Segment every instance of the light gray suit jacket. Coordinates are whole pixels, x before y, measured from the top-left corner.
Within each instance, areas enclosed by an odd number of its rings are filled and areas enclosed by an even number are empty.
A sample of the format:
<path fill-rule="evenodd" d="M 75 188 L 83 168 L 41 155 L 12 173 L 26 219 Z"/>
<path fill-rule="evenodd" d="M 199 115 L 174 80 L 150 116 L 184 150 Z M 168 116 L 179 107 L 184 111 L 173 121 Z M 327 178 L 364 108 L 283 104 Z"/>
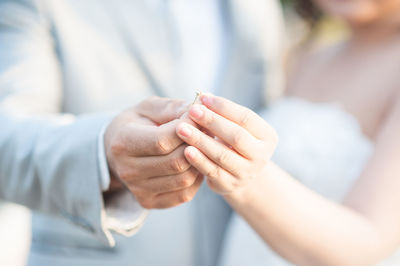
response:
<path fill-rule="evenodd" d="M 120 110 L 155 94 L 179 98 L 191 98 L 193 91 L 187 89 L 177 75 L 173 55 L 168 49 L 174 41 L 162 39 L 163 21 L 146 6 L 145 1 L 67 0 L 0 0 L 0 198 L 27 206 L 35 211 L 33 218 L 33 238 L 29 265 L 215 265 L 226 225 L 232 211 L 223 201 L 204 186 L 192 202 L 178 208 L 152 212 L 143 228 L 132 238 L 115 237 L 117 245 L 112 248 L 107 246 L 108 229 L 103 224 L 104 213 L 100 182 L 97 143 L 100 130 L 112 118 L 108 111 Z M 281 15 L 278 5 L 274 0 L 221 0 L 225 28 L 228 33 L 228 47 L 224 52 L 224 62 L 219 70 L 217 93 L 253 109 L 259 109 L 265 102 L 265 88 L 279 86 L 281 78 L 279 59 L 282 26 Z"/>

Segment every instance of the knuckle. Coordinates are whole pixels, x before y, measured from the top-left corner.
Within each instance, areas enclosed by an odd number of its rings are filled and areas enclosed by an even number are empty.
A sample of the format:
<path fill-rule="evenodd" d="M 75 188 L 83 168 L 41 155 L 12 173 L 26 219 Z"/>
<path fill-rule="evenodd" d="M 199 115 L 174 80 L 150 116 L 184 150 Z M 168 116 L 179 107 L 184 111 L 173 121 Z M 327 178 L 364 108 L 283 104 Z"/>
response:
<path fill-rule="evenodd" d="M 228 190 L 229 188 L 229 192 L 231 192 L 236 190 L 241 187 L 242 187 L 242 182 L 239 180 L 238 179 L 234 179 L 230 184 Z"/>
<path fill-rule="evenodd" d="M 209 169 L 206 173 L 206 175 L 213 178 L 216 178 L 220 176 L 220 172 L 221 172 L 219 167 L 215 167 L 211 169 Z"/>
<path fill-rule="evenodd" d="M 179 193 L 178 194 L 178 202 L 181 203 L 185 203 L 191 201 L 193 199 L 193 195 L 186 190 L 183 191 Z"/>
<path fill-rule="evenodd" d="M 125 150 L 125 146 L 120 138 L 115 138 L 111 141 L 110 150 L 111 148 L 111 153 L 115 156 L 117 156 L 123 154 L 124 150 Z"/>
<path fill-rule="evenodd" d="M 155 147 L 156 153 L 161 154 L 167 154 L 171 152 L 172 150 L 172 146 L 168 138 L 164 136 L 161 134 L 157 134 L 156 138 Z"/>
<path fill-rule="evenodd" d="M 192 186 L 195 182 L 196 181 L 196 177 L 195 175 L 187 174 L 186 175 L 182 175 L 182 176 L 178 183 L 179 186 L 185 188 Z"/>
<path fill-rule="evenodd" d="M 243 127 L 247 126 L 249 123 L 252 116 L 252 111 L 248 110 L 250 109 L 245 109 L 245 110 L 242 114 L 242 115 L 239 120 L 239 125 Z"/>
<path fill-rule="evenodd" d="M 208 186 L 213 187 L 215 186 L 215 180 L 212 178 L 207 178 L 206 181 L 208 185 Z"/>
<path fill-rule="evenodd" d="M 171 118 L 176 118 L 183 113 L 184 109 L 184 101 L 182 100 L 171 99 L 167 99 L 165 103 L 164 109 L 165 113 L 173 115 L 172 116 Z"/>
<path fill-rule="evenodd" d="M 148 97 L 139 103 L 136 107 L 137 110 L 141 110 L 141 109 L 150 107 L 151 106 L 153 102 L 157 101 L 161 98 L 157 96 L 150 96 Z"/>
<path fill-rule="evenodd" d="M 141 193 L 134 193 L 136 199 L 141 206 L 146 209 L 150 209 L 154 208 L 154 204 L 152 198 L 150 198 L 147 194 Z"/>
<path fill-rule="evenodd" d="M 239 166 L 235 164 L 233 164 L 232 167 L 231 166 L 229 173 L 230 171 L 231 175 L 237 178 L 241 178 L 241 177 L 246 175 L 247 172 L 245 168 L 241 166 Z"/>
<path fill-rule="evenodd" d="M 236 185 L 230 183 L 228 184 L 224 187 L 220 189 L 222 190 L 224 194 L 229 194 L 236 190 L 237 189 Z"/>
<path fill-rule="evenodd" d="M 235 176 L 235 181 L 232 183 L 235 183 L 240 181 L 240 182 L 245 180 L 246 178 L 247 175 L 248 177 L 248 172 L 246 175 L 242 175 L 240 174 Z"/>
<path fill-rule="evenodd" d="M 228 105 L 226 101 L 222 98 L 218 96 L 215 96 L 214 99 L 214 103 L 218 108 L 220 110 L 226 110 L 228 109 Z"/>
<path fill-rule="evenodd" d="M 176 110 L 181 108 L 184 103 L 184 101 L 183 100 L 169 99 L 166 105 L 168 109 L 172 110 Z"/>
<path fill-rule="evenodd" d="M 223 150 L 219 152 L 216 158 L 217 162 L 221 164 L 229 164 L 229 158 L 230 160 L 229 154 L 225 151 Z"/>
<path fill-rule="evenodd" d="M 232 140 L 232 144 L 233 146 L 237 146 L 242 143 L 244 136 L 242 132 L 238 130 L 239 131 L 236 131 L 233 135 Z"/>
<path fill-rule="evenodd" d="M 131 169 L 123 169 L 119 171 L 118 175 L 120 178 L 121 179 L 125 181 L 129 180 L 133 177 L 133 173 Z"/>
<path fill-rule="evenodd" d="M 184 110 L 182 109 L 186 106 L 186 102 L 183 100 L 175 100 L 174 103 L 174 110 Z"/>
<path fill-rule="evenodd" d="M 207 109 L 205 112 L 204 119 L 204 123 L 207 127 L 208 126 L 214 123 L 215 119 L 214 114 L 210 112 L 207 112 Z M 205 107 L 203 110 L 206 109 Z"/>
<path fill-rule="evenodd" d="M 252 173 L 248 171 L 249 172 L 247 172 L 244 174 L 242 174 L 235 176 L 235 180 L 236 181 L 232 182 L 239 185 L 242 181 L 243 182 L 248 179 L 250 179 L 250 176 L 252 176 Z"/>
<path fill-rule="evenodd" d="M 131 165 L 129 166 L 124 166 L 119 169 L 118 172 L 117 171 L 119 177 L 124 181 L 130 183 L 136 184 L 138 180 L 139 181 L 140 181 L 141 173 L 140 169 L 136 168 L 138 167 L 132 167 Z"/>
<path fill-rule="evenodd" d="M 135 197 L 138 202 L 143 201 L 146 197 L 147 193 L 143 190 L 140 188 L 135 187 L 137 186 L 131 186 L 129 185 L 128 187 L 130 191 Z"/>
<path fill-rule="evenodd" d="M 143 103 L 148 104 L 148 103 L 160 100 L 161 98 L 158 96 L 152 95 L 154 96 L 150 96 L 146 98 L 143 102 Z"/>
<path fill-rule="evenodd" d="M 188 169 L 190 165 L 189 164 L 185 158 L 184 156 L 179 156 L 179 157 L 172 160 L 171 160 L 170 164 L 171 164 L 170 166 L 172 170 L 173 171 L 178 173 L 182 173 Z"/>
<path fill-rule="evenodd" d="M 216 180 L 212 178 L 207 178 L 206 182 L 209 187 L 214 191 L 218 193 L 222 193 L 223 194 L 229 192 L 229 188 L 227 188 L 227 187 Z"/>
<path fill-rule="evenodd" d="M 169 98 L 165 99 L 166 103 L 165 104 L 166 108 L 172 108 L 175 104 L 176 100 L 175 100 L 171 98 Z"/>
<path fill-rule="evenodd" d="M 191 145 L 194 146 L 198 147 L 202 142 L 202 136 L 195 131 L 194 131 L 191 137 Z"/>
<path fill-rule="evenodd" d="M 138 199 L 138 201 L 142 208 L 143 207 L 145 209 L 152 209 L 153 207 L 153 203 L 149 200 L 145 200 L 139 201 Z"/>
<path fill-rule="evenodd" d="M 247 178 L 245 177 L 252 171 L 254 166 L 252 164 L 251 166 L 237 167 L 237 168 L 232 170 L 232 172 L 235 174 L 231 176 L 235 177 L 233 179 L 236 181 L 241 181 Z"/>

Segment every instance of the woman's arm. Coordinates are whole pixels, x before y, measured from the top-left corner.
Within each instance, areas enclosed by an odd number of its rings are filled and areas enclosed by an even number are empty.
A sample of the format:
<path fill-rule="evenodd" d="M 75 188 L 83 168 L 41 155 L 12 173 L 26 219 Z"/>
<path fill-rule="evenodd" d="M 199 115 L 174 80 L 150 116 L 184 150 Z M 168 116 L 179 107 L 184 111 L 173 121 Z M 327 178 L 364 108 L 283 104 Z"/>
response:
<path fill-rule="evenodd" d="M 212 97 L 211 105 L 206 103 L 207 108 L 202 107 L 205 114 L 200 118 L 190 112 L 192 119 L 232 146 L 231 149 L 221 147 L 221 143 L 214 143 L 196 131 L 189 137 L 182 137 L 186 142 L 195 147 L 187 147 L 187 159 L 198 169 L 206 175 L 211 175 L 211 182 L 214 187 L 230 187 L 225 192 L 224 197 L 238 213 L 242 215 L 266 242 L 282 256 L 299 265 L 373 265 L 390 254 L 400 243 L 400 99 L 395 105 L 381 129 L 375 152 L 359 180 L 342 205 L 335 203 L 310 190 L 272 163 L 265 164 L 265 167 L 258 167 L 251 159 L 255 152 L 262 152 L 253 148 L 250 139 L 234 130 L 226 130 L 225 122 L 221 117 L 232 122 L 239 109 L 244 113 L 249 112 L 221 98 Z M 262 143 L 275 142 L 274 137 L 269 140 L 260 138 L 261 127 L 257 129 L 258 136 L 249 130 L 249 125 L 261 122 L 253 117 L 247 115 L 246 123 L 241 124 L 252 135 Z M 228 139 L 240 139 L 240 146 L 249 148 L 246 157 Z M 257 171 L 247 169 L 243 171 L 237 170 L 243 166 L 256 168 Z M 263 155 L 270 154 L 273 149 L 264 147 Z M 253 178 L 246 178 L 246 173 L 252 174 Z M 232 184 L 238 184 L 239 179 L 241 186 L 232 186 Z M 242 162 L 247 160 L 247 165 Z M 219 123 L 219 127 L 213 124 Z M 221 193 L 222 189 L 216 191 Z"/>
<path fill-rule="evenodd" d="M 259 179 L 240 193 L 224 196 L 230 204 L 257 232 L 278 254 L 299 265 L 372 265 L 378 260 L 388 254 L 388 246 L 378 229 L 368 218 L 363 216 L 357 211 L 328 200 L 299 183 L 285 172 L 275 165 L 271 164 L 264 178 Z"/>

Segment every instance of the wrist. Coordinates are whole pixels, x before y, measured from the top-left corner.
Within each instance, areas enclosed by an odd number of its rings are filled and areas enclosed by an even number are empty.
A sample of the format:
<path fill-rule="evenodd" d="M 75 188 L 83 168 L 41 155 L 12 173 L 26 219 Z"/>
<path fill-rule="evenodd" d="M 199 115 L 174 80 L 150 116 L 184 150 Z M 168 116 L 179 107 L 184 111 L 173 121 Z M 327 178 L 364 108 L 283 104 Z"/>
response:
<path fill-rule="evenodd" d="M 107 192 L 114 192 L 123 189 L 125 187 L 123 183 L 117 177 L 110 173 L 110 181 L 109 190 L 108 188 Z"/>
<path fill-rule="evenodd" d="M 258 193 L 264 193 L 264 187 L 269 185 L 266 183 L 271 175 L 271 171 L 272 167 L 271 162 L 260 172 L 260 174 L 255 177 L 251 180 L 244 186 L 235 190 L 228 194 L 223 195 L 224 199 L 231 205 L 238 206 L 245 206 L 253 204 L 258 197 Z"/>
<path fill-rule="evenodd" d="M 115 169 L 115 163 L 114 161 L 115 157 L 113 156 L 112 147 L 111 149 L 110 124 L 106 129 L 105 131 L 103 140 L 104 150 L 107 166 L 108 173 L 110 181 L 109 185 L 109 189 L 106 191 L 114 191 L 123 187 L 123 185 L 121 181 L 118 176 L 117 172 L 113 169 Z"/>
<path fill-rule="evenodd" d="M 254 178 L 245 185 L 227 194 L 223 195 L 224 199 L 231 205 L 246 205 L 250 203 L 251 203 L 253 197 L 254 191 L 257 186 L 258 180 L 263 177 L 259 176 L 255 178 Z"/>

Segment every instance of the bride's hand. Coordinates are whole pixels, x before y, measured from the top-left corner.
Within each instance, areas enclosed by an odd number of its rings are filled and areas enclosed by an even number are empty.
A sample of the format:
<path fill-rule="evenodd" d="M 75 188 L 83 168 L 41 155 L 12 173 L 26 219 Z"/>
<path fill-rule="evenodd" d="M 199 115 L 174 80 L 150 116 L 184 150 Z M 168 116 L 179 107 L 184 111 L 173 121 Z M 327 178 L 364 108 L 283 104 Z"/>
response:
<path fill-rule="evenodd" d="M 278 141 L 277 135 L 273 128 L 268 125 L 262 118 L 252 111 L 244 107 L 223 98 L 207 94 L 201 96 L 200 99 L 203 105 L 195 104 L 189 109 L 189 117 L 203 129 L 218 138 L 213 138 L 187 123 L 181 122 L 177 128 L 177 133 L 179 137 L 189 145 L 185 150 L 184 154 L 189 163 L 195 167 L 198 171 L 208 177 L 207 182 L 211 189 L 220 194 L 226 195 L 246 185 L 252 179 L 262 176 L 262 173 L 269 161 Z"/>

